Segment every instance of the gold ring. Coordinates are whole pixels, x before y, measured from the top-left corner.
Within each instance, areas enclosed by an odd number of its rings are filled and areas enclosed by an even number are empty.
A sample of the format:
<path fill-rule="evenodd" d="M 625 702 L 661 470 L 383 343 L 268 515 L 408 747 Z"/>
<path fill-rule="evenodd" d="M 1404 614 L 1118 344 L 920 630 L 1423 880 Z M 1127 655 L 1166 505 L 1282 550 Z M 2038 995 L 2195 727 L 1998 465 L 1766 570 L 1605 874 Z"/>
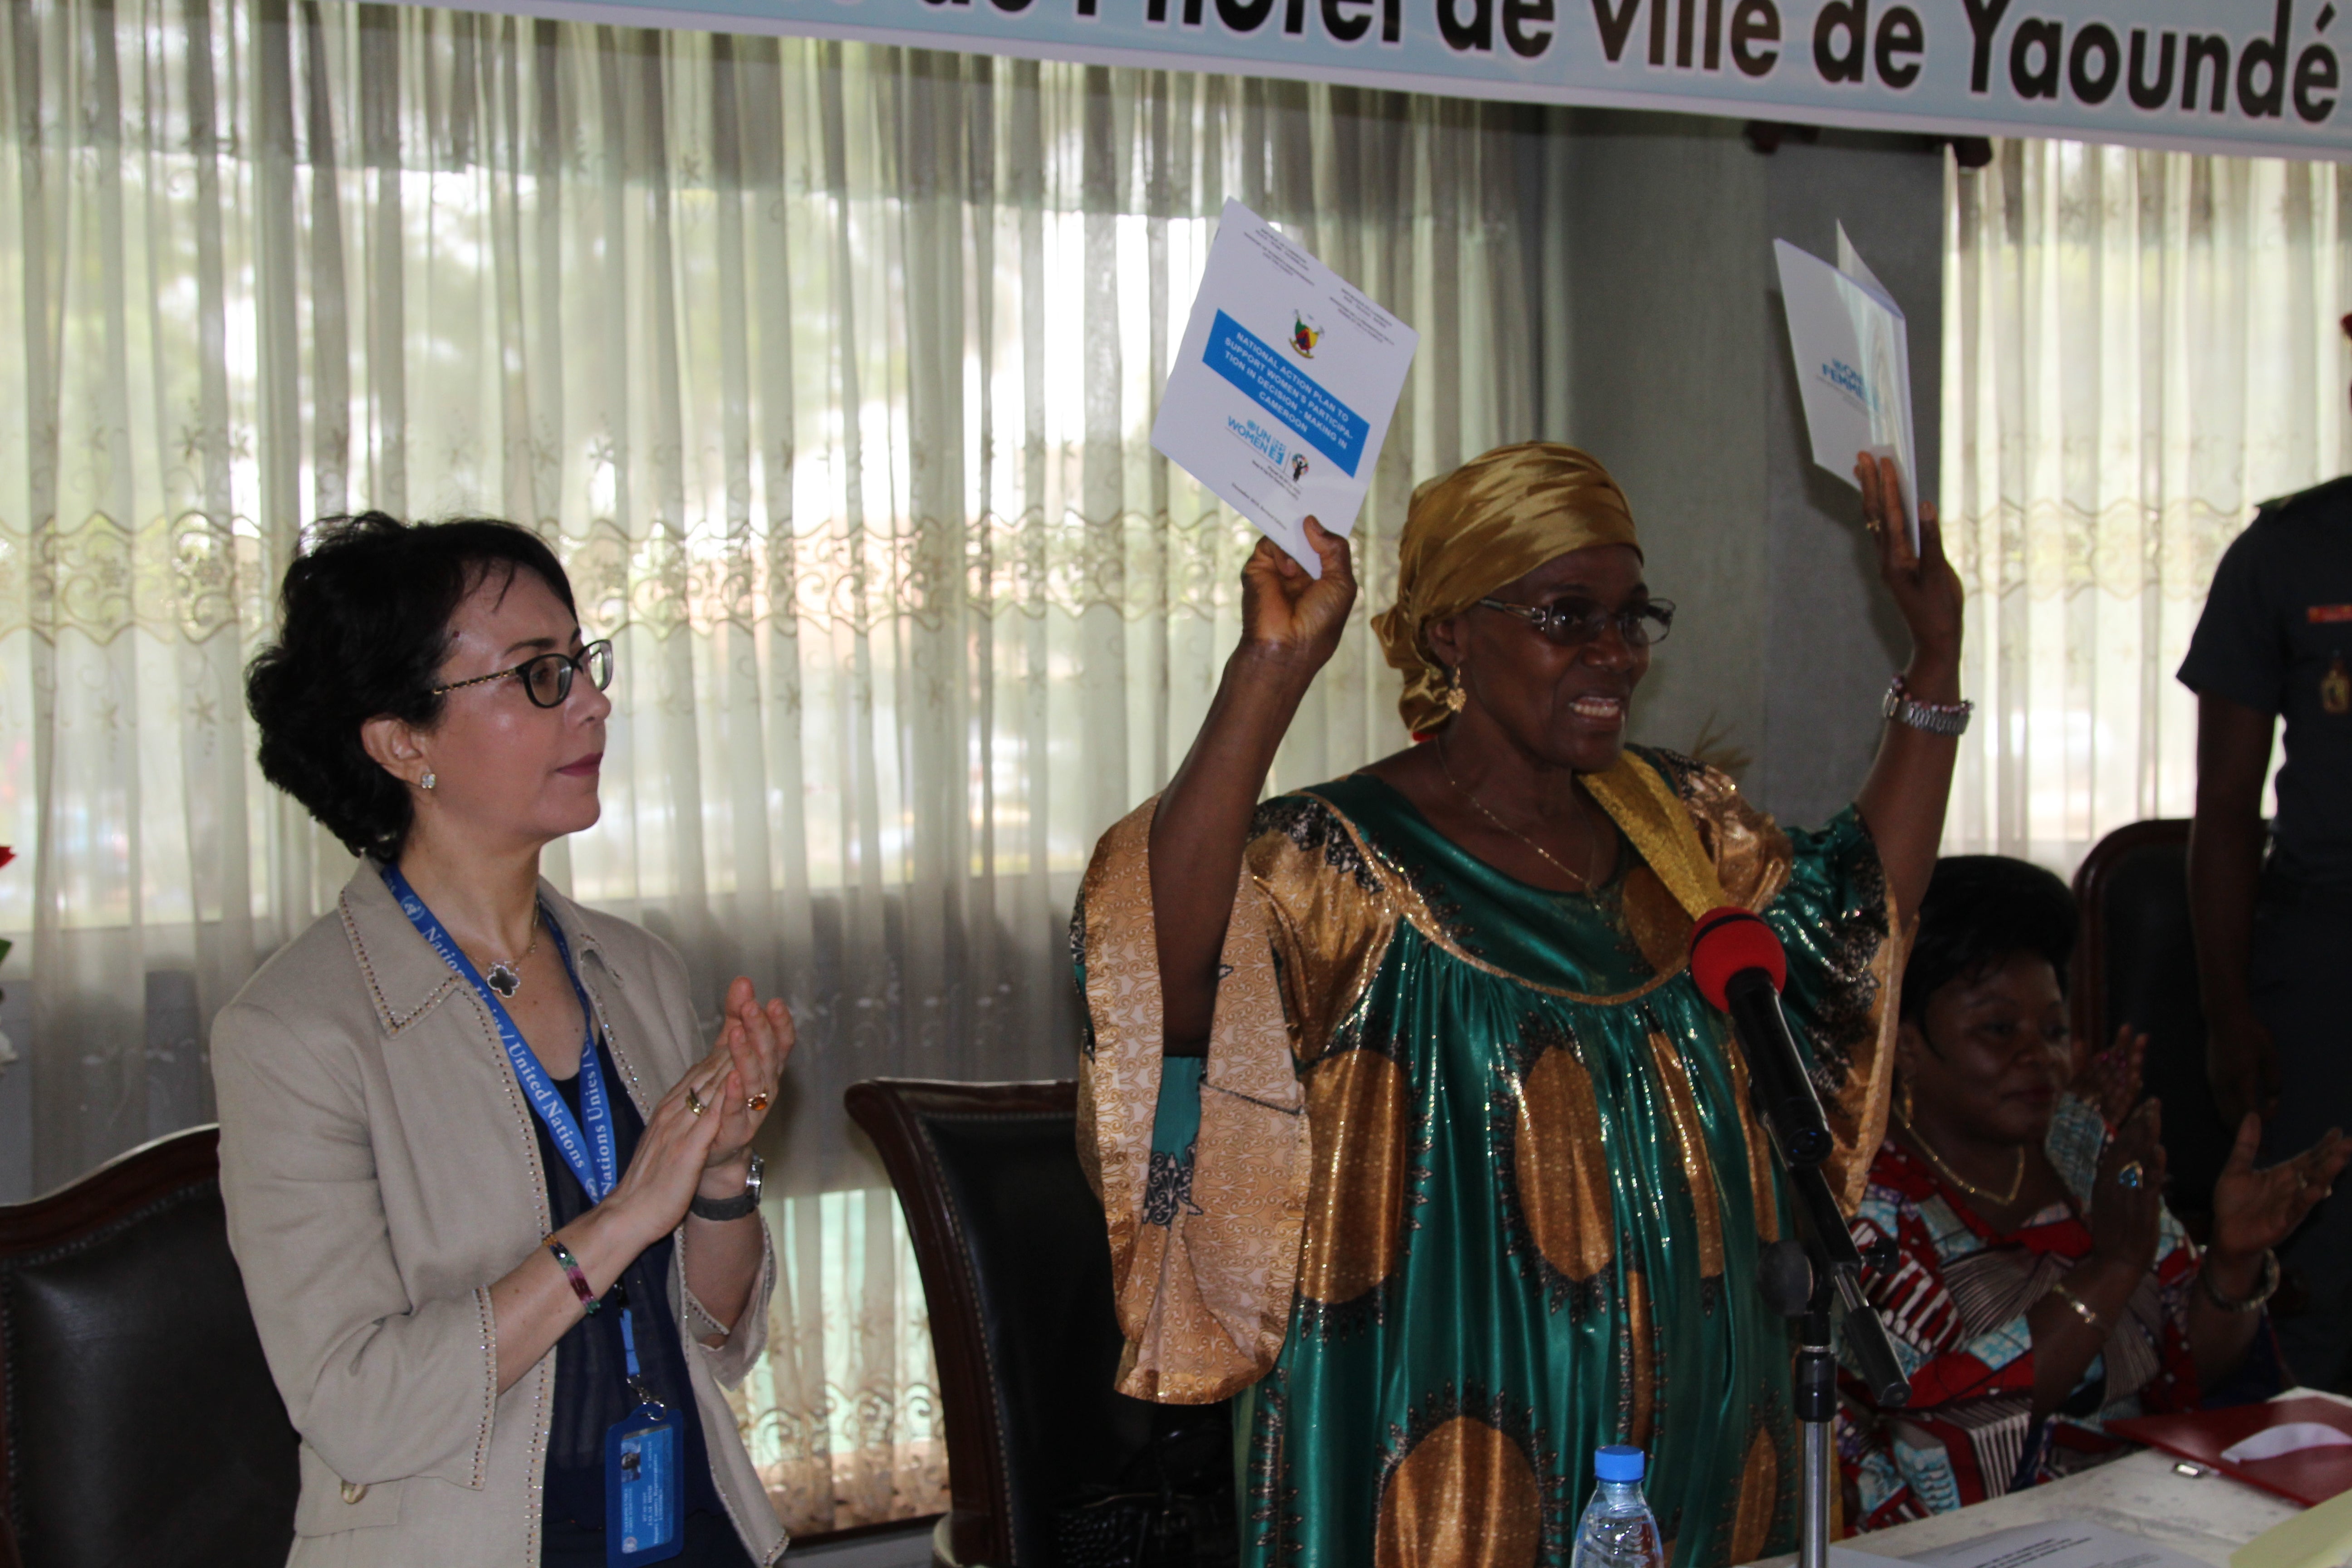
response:
<path fill-rule="evenodd" d="M 746 1101 L 747 1109 L 755 1113 L 765 1110 L 770 1102 L 770 1096 L 765 1090 L 750 1096 Z"/>
<path fill-rule="evenodd" d="M 708 1108 L 692 1086 L 688 1086 L 686 1096 L 686 1102 L 690 1113 L 698 1117 L 702 1116 Z"/>

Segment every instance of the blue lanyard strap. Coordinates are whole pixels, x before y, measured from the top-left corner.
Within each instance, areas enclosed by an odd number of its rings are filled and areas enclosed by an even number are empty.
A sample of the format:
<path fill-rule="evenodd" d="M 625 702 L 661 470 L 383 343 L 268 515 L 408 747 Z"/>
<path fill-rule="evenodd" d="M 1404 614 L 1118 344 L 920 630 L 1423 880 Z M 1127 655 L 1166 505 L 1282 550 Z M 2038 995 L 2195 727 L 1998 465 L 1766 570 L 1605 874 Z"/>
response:
<path fill-rule="evenodd" d="M 617 1142 L 608 1094 L 598 1058 L 594 1014 L 560 926 L 543 907 L 539 911 L 575 992 L 586 1029 L 579 1076 L 581 1115 L 576 1119 L 502 1003 L 395 865 L 382 868 L 383 879 L 414 927 L 455 973 L 469 984 L 490 1015 L 517 1081 L 592 1204 L 600 1203 L 618 1181 Z M 635 1344 L 631 1314 L 624 1293 L 620 1321 L 627 1378 L 641 1402 L 659 1404 L 645 1383 Z"/>
<path fill-rule="evenodd" d="M 608 1096 L 595 1049 L 593 1014 L 560 927 L 543 910 L 540 911 L 574 989 L 588 1030 L 580 1065 L 581 1117 L 575 1118 L 499 999 L 395 866 L 385 866 L 382 876 L 413 925 L 450 967 L 470 984 L 491 1016 L 515 1078 L 592 1204 L 601 1202 L 617 1182 L 617 1150 Z"/>
<path fill-rule="evenodd" d="M 658 1405 L 662 1403 L 654 1394 L 644 1379 L 634 1339 L 631 1313 L 625 1306 L 620 1316 L 620 1330 L 624 1346 L 626 1379 L 640 1402 Z"/>

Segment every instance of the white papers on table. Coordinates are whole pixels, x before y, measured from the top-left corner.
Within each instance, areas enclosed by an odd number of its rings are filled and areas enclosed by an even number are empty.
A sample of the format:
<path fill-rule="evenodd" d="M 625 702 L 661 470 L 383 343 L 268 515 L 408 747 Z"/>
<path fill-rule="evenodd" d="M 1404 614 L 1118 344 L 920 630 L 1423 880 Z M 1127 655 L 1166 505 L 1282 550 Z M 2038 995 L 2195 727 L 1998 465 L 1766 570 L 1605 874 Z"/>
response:
<path fill-rule="evenodd" d="M 1901 482 L 1905 521 L 1913 550 L 1917 551 L 1916 471 L 1906 327 L 1904 313 L 1861 260 L 1839 225 L 1841 265 L 1836 268 L 1781 239 L 1773 247 L 1814 462 L 1851 484 L 1853 458 L 1861 450 L 1894 458 Z"/>
<path fill-rule="evenodd" d="M 2018 1526 L 1914 1555 L 1908 1561 L 1936 1568 L 2208 1568 L 2200 1560 L 2138 1537 L 2084 1521 L 2060 1520 Z"/>
<path fill-rule="evenodd" d="M 1241 513 L 1316 576 L 1321 565 L 1302 531 L 1308 514 L 1334 533 L 1349 534 L 1357 517 L 1417 342 L 1417 333 L 1239 203 L 1228 200 L 1152 433 L 1152 445 Z"/>
<path fill-rule="evenodd" d="M 1832 1543 L 1828 1548 L 1828 1568 L 1896 1568 L 1902 1560 L 1884 1557 Z"/>

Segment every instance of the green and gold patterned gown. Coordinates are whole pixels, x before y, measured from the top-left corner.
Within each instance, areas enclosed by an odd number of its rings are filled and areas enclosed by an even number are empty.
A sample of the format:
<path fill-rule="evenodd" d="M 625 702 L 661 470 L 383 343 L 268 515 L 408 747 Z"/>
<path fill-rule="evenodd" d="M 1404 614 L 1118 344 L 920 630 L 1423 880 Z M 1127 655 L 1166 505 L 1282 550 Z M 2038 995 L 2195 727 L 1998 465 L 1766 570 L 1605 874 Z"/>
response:
<path fill-rule="evenodd" d="M 1150 803 L 1106 835 L 1085 884 L 1073 937 L 1089 1014 L 1080 1143 L 1107 1208 L 1126 1352 L 1119 1387 L 1136 1396 L 1192 1403 L 1252 1391 L 1244 1561 L 1316 1565 L 1567 1564 L 1596 1446 L 1629 1442 L 1651 1452 L 1649 1496 L 1676 1568 L 1715 1568 L 1785 1548 L 1794 1538 L 1789 1337 L 1752 1284 L 1758 1248 L 1780 1231 L 1778 1181 L 1725 1020 L 1698 996 L 1682 958 L 1693 914 L 1727 901 L 1761 910 L 1789 949 L 1788 1009 L 1808 1037 L 1839 1152 L 1830 1174 L 1851 1204 L 1880 1134 L 1891 1068 L 1895 930 L 1874 846 L 1852 810 L 1818 833 L 1784 836 L 1720 774 L 1669 752 L 1629 752 L 1613 771 L 1583 780 L 1623 835 L 1619 876 L 1589 896 L 1533 889 L 1456 848 L 1389 784 L 1364 773 L 1269 802 L 1257 815 L 1227 941 L 1208 1058 L 1163 1065 L 1147 853 Z"/>

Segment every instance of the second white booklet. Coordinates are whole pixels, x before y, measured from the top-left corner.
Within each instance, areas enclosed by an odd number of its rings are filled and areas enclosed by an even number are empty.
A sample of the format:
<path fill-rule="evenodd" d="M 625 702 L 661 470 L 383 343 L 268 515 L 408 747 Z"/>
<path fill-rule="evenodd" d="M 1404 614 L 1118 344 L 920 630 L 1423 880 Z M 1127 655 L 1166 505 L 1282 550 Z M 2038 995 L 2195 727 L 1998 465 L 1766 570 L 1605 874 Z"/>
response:
<path fill-rule="evenodd" d="M 1320 560 L 1306 542 L 1302 521 L 1310 514 L 1334 533 L 1349 534 L 1358 515 L 1418 340 L 1417 333 L 1239 202 L 1227 202 L 1152 432 L 1152 445 L 1242 514 L 1312 574 L 1320 576 Z"/>
<path fill-rule="evenodd" d="M 1814 463 L 1851 485 L 1855 455 L 1862 450 L 1894 458 L 1900 479 L 1905 525 L 1914 552 L 1919 551 L 1916 458 L 1906 320 L 1901 310 L 1853 252 L 1840 226 L 1841 265 L 1834 267 L 1783 240 L 1775 240 L 1775 255 Z"/>

